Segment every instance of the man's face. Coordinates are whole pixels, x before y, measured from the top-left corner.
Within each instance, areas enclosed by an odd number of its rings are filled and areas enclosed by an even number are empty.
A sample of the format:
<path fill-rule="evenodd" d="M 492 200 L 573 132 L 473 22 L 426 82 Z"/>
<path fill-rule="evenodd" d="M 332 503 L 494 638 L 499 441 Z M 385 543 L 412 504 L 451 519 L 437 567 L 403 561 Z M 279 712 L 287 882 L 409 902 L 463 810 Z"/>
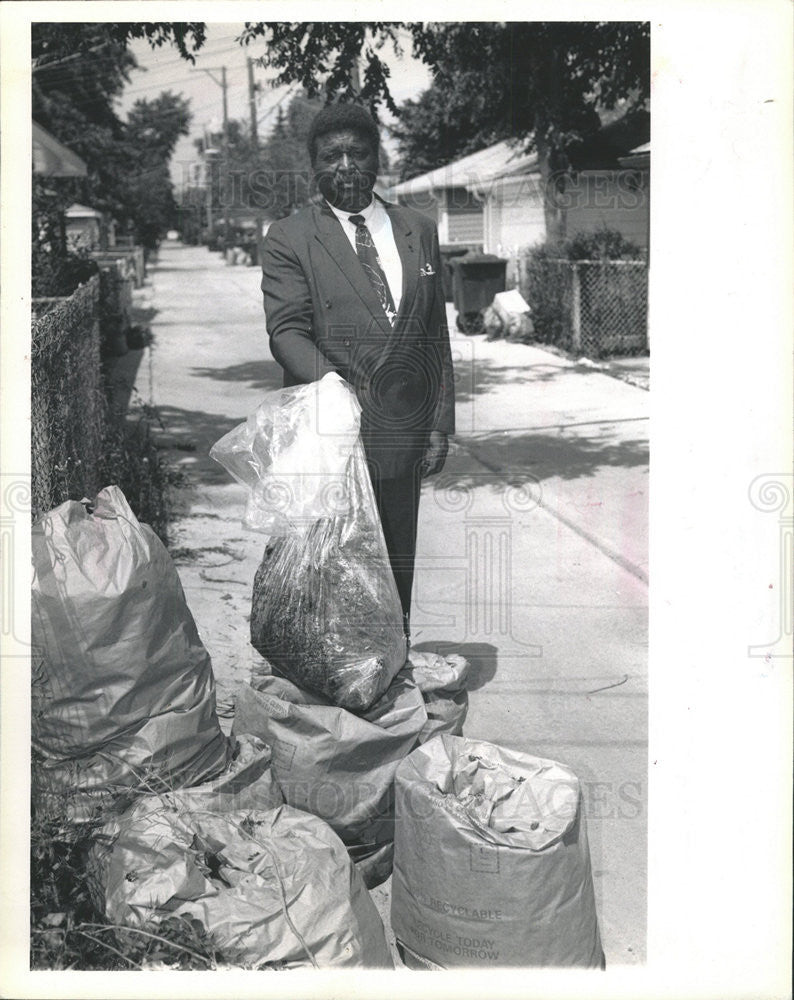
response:
<path fill-rule="evenodd" d="M 353 213 L 358 212 L 370 203 L 378 169 L 378 155 L 367 137 L 353 130 L 345 129 L 322 134 L 316 141 L 316 151 L 313 165 L 315 180 L 323 196 L 333 205 L 341 210 Z"/>

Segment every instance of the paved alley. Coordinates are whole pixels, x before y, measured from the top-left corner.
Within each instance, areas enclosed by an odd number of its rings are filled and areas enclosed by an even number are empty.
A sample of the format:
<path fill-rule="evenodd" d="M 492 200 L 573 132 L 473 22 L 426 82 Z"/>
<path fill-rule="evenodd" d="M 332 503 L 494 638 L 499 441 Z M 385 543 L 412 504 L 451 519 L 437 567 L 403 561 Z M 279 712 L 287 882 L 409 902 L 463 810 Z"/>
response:
<path fill-rule="evenodd" d="M 640 387 L 535 347 L 460 335 L 452 324 L 459 429 L 444 472 L 425 483 L 421 506 L 412 628 L 416 648 L 459 652 L 473 663 L 465 734 L 561 761 L 573 767 L 583 784 L 601 930 L 608 965 L 641 963 L 645 957 L 647 808 L 648 393 Z M 213 658 L 222 713 L 230 726 L 234 686 L 249 680 L 260 659 L 247 643 L 251 588 L 265 538 L 241 527 L 245 492 L 207 455 L 212 444 L 255 409 L 265 393 L 281 385 L 281 372 L 268 350 L 257 268 L 231 267 L 205 248 L 164 243 L 142 294 L 152 316 L 153 344 L 124 361 L 142 399 L 159 408 L 168 460 L 184 473 L 169 545 L 200 633 Z M 373 892 L 384 915 L 388 910 L 388 883 Z"/>

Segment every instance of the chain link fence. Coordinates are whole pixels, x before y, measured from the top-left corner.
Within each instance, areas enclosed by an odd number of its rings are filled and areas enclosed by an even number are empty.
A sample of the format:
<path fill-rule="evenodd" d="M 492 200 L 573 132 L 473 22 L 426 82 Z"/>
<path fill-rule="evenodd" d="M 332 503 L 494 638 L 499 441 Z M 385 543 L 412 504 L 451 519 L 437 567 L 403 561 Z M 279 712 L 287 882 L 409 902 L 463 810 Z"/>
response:
<path fill-rule="evenodd" d="M 166 544 L 170 507 L 170 489 L 179 482 L 179 475 L 161 457 L 154 432 L 161 420 L 155 408 L 139 402 L 130 412 L 116 412 L 111 404 L 112 386 L 108 373 L 114 357 L 127 351 L 123 329 L 129 326 L 131 303 L 130 281 L 113 265 L 104 268 L 67 298 L 33 299 L 31 370 L 31 471 L 32 515 L 34 520 L 64 501 L 91 498 L 103 487 L 114 483 L 121 488 L 137 517 L 149 524 Z"/>
<path fill-rule="evenodd" d="M 649 346 L 647 323 L 648 289 L 648 264 L 641 260 L 572 260 L 548 257 L 517 259 L 514 266 L 515 283 L 531 307 L 536 340 L 558 346 L 573 353 L 593 358 L 647 353 Z"/>
<path fill-rule="evenodd" d="M 68 298 L 34 300 L 34 307 L 41 313 L 32 322 L 31 387 L 31 435 L 32 511 L 34 518 L 67 499 L 93 495 L 99 487 L 99 471 L 102 452 L 105 401 L 100 360 L 100 278 L 96 275 Z"/>

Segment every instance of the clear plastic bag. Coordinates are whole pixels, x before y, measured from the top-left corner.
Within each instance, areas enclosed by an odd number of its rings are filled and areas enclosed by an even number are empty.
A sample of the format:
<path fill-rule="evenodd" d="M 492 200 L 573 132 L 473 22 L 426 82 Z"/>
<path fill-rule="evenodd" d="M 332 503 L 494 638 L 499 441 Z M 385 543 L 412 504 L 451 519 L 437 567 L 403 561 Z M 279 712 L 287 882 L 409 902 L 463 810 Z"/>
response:
<path fill-rule="evenodd" d="M 251 643 L 278 672 L 301 687 L 327 697 L 334 705 L 363 712 L 383 693 L 406 660 L 401 605 L 388 556 L 359 431 L 360 407 L 350 386 L 333 373 L 317 382 L 271 394 L 248 421 L 219 440 L 209 453 L 250 490 L 245 524 L 272 536 L 254 581 L 251 621 Z"/>
<path fill-rule="evenodd" d="M 334 704 L 354 711 L 365 711 L 385 690 L 406 661 L 401 605 L 390 565 L 362 447 L 358 444 L 348 463 L 345 491 L 350 507 L 346 514 L 317 520 L 308 531 L 279 538 L 267 548 L 254 582 L 250 628 L 252 645 L 272 664 L 274 670 L 300 686 L 325 696 Z"/>
<path fill-rule="evenodd" d="M 273 536 L 309 529 L 317 519 L 348 513 L 349 505 L 344 489 L 347 463 L 355 449 L 360 427 L 360 405 L 350 387 L 334 372 L 319 381 L 269 393 L 254 413 L 243 423 L 234 428 L 212 446 L 209 455 L 250 491 L 243 523 L 247 527 Z"/>

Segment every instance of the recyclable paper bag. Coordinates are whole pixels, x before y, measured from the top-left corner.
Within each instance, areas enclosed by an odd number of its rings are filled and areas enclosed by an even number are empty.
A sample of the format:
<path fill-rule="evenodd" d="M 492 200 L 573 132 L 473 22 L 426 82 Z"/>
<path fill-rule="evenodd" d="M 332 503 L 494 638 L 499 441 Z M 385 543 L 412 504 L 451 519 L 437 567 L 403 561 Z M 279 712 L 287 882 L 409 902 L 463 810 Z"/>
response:
<path fill-rule="evenodd" d="M 289 804 L 325 819 L 342 839 L 370 888 L 387 879 L 391 871 L 394 824 L 393 779 L 398 764 L 415 746 L 428 719 L 421 694 L 405 671 L 400 673 L 386 692 L 365 714 L 357 715 L 334 705 L 280 677 L 268 677 L 259 682 L 260 691 L 244 685 L 237 692 L 233 734 L 251 733 L 267 741 L 272 747 L 274 777 Z"/>
<path fill-rule="evenodd" d="M 603 961 L 579 782 L 573 772 L 562 764 L 475 741 L 442 734 L 422 746 L 399 764 L 395 781 L 396 807 L 394 870 L 392 884 L 392 927 L 409 963 L 431 967 L 570 966 L 601 969 Z"/>
<path fill-rule="evenodd" d="M 461 735 L 468 708 L 468 695 L 465 687 L 470 665 L 465 658 L 457 654 L 443 655 L 436 653 L 411 649 L 409 653 L 406 669 L 422 693 L 428 717 L 427 722 L 420 735 L 419 742 L 423 743 L 442 733 Z"/>
<path fill-rule="evenodd" d="M 125 814 L 107 824 L 102 832 L 111 846 L 99 845 L 92 851 L 90 884 L 95 904 L 111 923 L 146 928 L 156 932 L 159 921 L 178 914 L 200 921 L 225 962 L 254 968 L 272 965 L 291 967 L 367 966 L 393 968 L 380 915 L 339 839 L 323 821 L 285 806 L 268 811 L 238 810 L 226 813 L 206 809 L 204 799 L 189 789 L 176 795 L 144 796 Z"/>
<path fill-rule="evenodd" d="M 104 808 L 118 793 L 197 784 L 225 769 L 229 749 L 216 715 L 215 690 L 210 658 L 199 637 L 168 551 L 149 527 L 138 522 L 118 487 L 102 489 L 93 504 L 68 501 L 46 514 L 33 527 L 32 541 L 34 572 L 32 600 L 34 798 L 38 809 L 62 811 L 79 821 Z"/>

